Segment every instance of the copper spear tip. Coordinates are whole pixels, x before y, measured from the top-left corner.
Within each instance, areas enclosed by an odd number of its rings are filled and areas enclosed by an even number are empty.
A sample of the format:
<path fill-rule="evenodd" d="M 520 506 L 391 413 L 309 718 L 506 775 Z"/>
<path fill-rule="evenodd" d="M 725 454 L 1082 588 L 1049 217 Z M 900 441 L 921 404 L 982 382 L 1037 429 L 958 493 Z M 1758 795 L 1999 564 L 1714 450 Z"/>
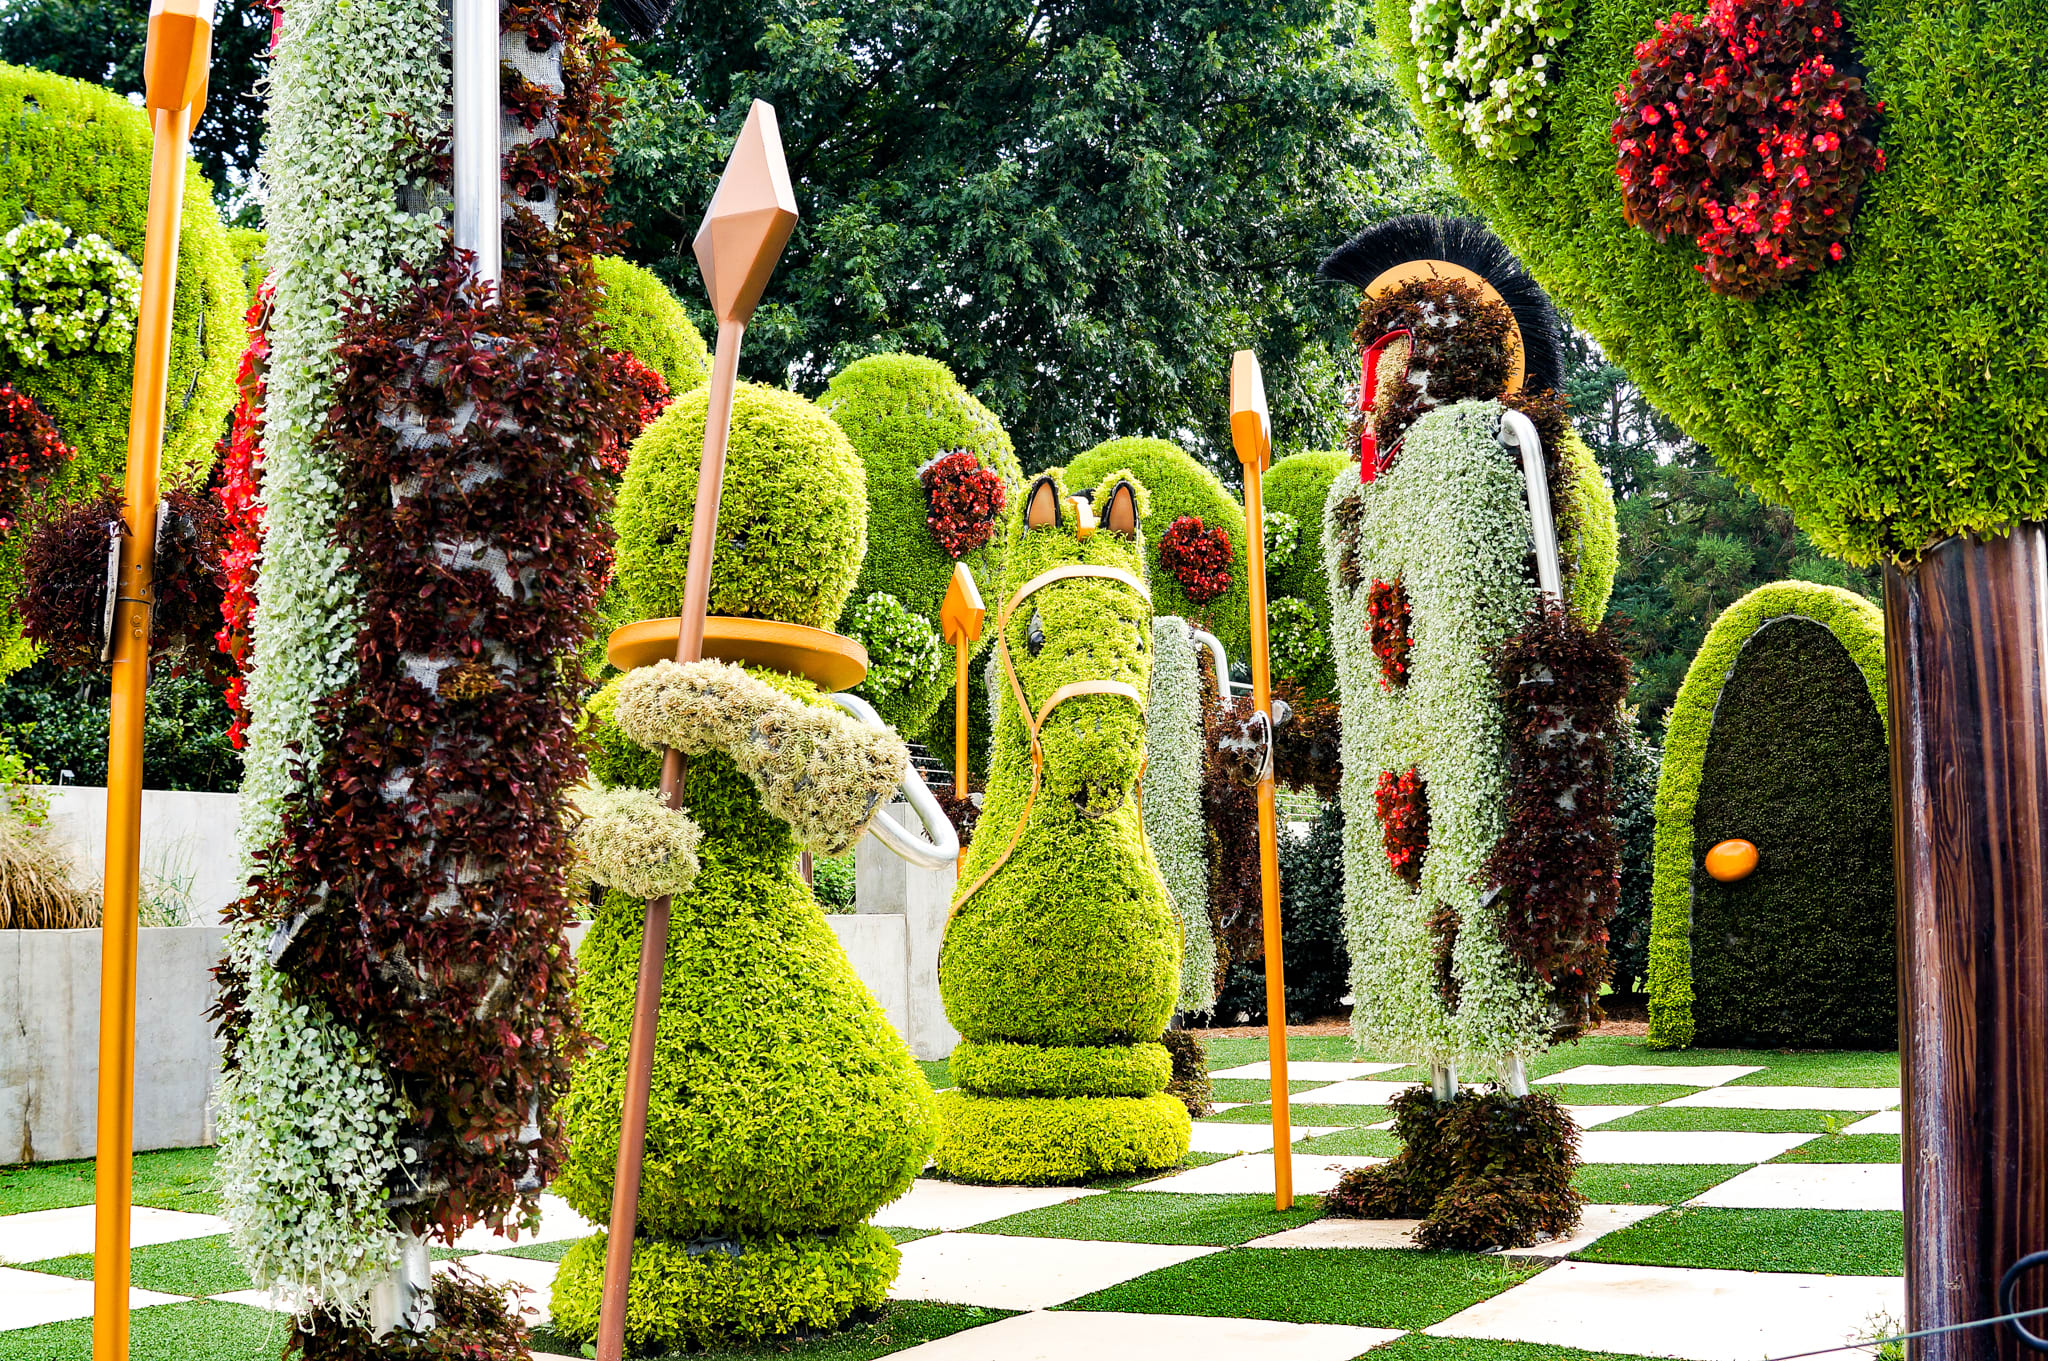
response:
<path fill-rule="evenodd" d="M 1253 350 L 1237 350 L 1233 355 L 1229 392 L 1233 444 L 1240 463 L 1259 473 L 1270 464 L 1271 442 L 1270 420 L 1260 364 Z"/>
<path fill-rule="evenodd" d="M 947 642 L 957 645 L 978 641 L 981 633 L 986 612 L 976 581 L 968 564 L 964 562 L 957 562 L 940 610 L 941 633 Z"/>
<path fill-rule="evenodd" d="M 773 106 L 756 99 L 738 138 L 692 245 L 718 321 L 744 323 L 751 318 L 798 217 Z"/>

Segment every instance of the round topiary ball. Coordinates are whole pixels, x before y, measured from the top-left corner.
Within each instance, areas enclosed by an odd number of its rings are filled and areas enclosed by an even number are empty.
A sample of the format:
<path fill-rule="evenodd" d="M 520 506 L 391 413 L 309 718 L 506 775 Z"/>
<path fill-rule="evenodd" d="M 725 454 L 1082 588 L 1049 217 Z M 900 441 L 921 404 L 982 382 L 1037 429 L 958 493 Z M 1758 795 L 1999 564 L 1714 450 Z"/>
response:
<path fill-rule="evenodd" d="M 707 385 L 711 358 L 703 337 L 682 306 L 655 275 L 643 268 L 615 256 L 596 256 L 592 263 L 603 293 L 596 319 L 608 329 L 603 342 L 610 348 L 626 352 L 660 375 L 675 396 Z"/>
<path fill-rule="evenodd" d="M 770 619 L 830 629 L 843 611 L 867 547 L 867 498 L 862 462 L 838 425 L 802 396 L 754 383 L 737 387 L 721 502 L 710 601 L 711 614 Z M 618 540 L 618 579 L 639 619 L 680 614 L 709 390 L 701 388 L 678 399 L 635 441 L 614 511 Z"/>
<path fill-rule="evenodd" d="M 137 269 L 143 256 L 153 139 L 148 115 L 103 87 L 19 67 L 0 65 L 0 126 L 4 126 L 5 156 L 0 158 L 0 236 L 30 222 L 52 222 L 69 234 L 73 254 L 111 250 Z M 168 400 L 161 468 L 167 486 L 206 469 L 234 400 L 235 369 L 246 338 L 241 319 L 247 293 L 243 272 L 213 204 L 211 186 L 194 165 L 187 168 L 170 349 Z M 56 336 L 33 358 L 15 346 L 0 346 L 0 378 L 35 401 L 77 453 L 50 490 L 60 499 L 71 500 L 124 473 L 133 367 L 132 303 L 127 303 L 123 333 L 112 347 Z M 31 280 L 16 280 L 0 291 L 0 307 L 20 317 L 40 304 Z"/>

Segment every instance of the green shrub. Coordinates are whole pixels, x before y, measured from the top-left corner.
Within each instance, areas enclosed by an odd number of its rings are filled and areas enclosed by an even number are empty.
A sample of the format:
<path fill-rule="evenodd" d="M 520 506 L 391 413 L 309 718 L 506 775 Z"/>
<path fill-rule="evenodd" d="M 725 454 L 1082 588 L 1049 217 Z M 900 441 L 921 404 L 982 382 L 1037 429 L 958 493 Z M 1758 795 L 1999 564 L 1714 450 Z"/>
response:
<path fill-rule="evenodd" d="M 658 785 L 662 757 L 625 737 L 618 729 L 614 717 L 619 688 L 625 677 L 621 674 L 613 677 L 586 701 L 581 731 L 592 777 L 608 787 L 653 788 Z"/>
<path fill-rule="evenodd" d="M 1283 513 L 1297 521 L 1299 542 L 1285 566 L 1268 563 L 1268 591 L 1275 598 L 1294 598 L 1306 601 L 1326 624 L 1329 616 L 1328 586 L 1323 566 L 1323 507 L 1334 479 L 1347 469 L 1356 477 L 1356 459 L 1341 452 L 1301 452 L 1275 462 L 1264 473 L 1260 482 L 1266 514 Z"/>
<path fill-rule="evenodd" d="M 34 70 L 0 65 L 0 117 L 6 154 L 0 157 L 0 234 L 34 216 L 55 221 L 79 236 L 98 235 L 140 267 L 153 155 L 149 115 L 107 89 Z M 247 296 L 243 270 L 212 202 L 212 186 L 188 164 L 173 319 L 162 471 L 166 483 L 203 474 L 234 399 L 234 371 L 246 339 L 241 321 Z M 59 477 L 53 493 L 67 500 L 95 488 L 104 476 L 120 482 L 125 466 L 133 361 L 132 346 L 117 353 L 86 352 L 53 357 L 39 365 L 0 364 L 0 377 L 37 401 L 79 455 Z"/>
<path fill-rule="evenodd" d="M 764 1343 L 786 1335 L 833 1330 L 855 1315 L 881 1308 L 900 1263 L 900 1252 L 886 1231 L 861 1223 L 814 1235 L 771 1235 L 711 1246 L 659 1240 L 635 1243 L 624 1333 L 629 1354 L 666 1354 Z M 558 1268 L 551 1303 L 552 1328 L 572 1338 L 594 1338 L 598 1327 L 607 1236 L 601 1232 L 572 1246 Z"/>
<path fill-rule="evenodd" d="M 867 545 L 867 508 L 862 463 L 838 426 L 802 396 L 754 384 L 740 384 L 736 392 L 711 589 L 712 614 L 763 618 L 829 629 L 841 615 Z M 680 612 L 709 389 L 680 396 L 635 442 L 617 500 L 618 577 L 638 618 L 669 617 Z"/>
<path fill-rule="evenodd" d="M 1291 1024 L 1307 1023 L 1341 1013 L 1343 997 L 1351 990 L 1351 959 L 1345 939 L 1344 867 L 1343 862 L 1344 814 L 1340 802 L 1326 803 L 1305 837 L 1282 836 L 1279 863 L 1282 892 L 1282 940 L 1288 1019 Z M 1222 1023 L 1262 1024 L 1267 1016 L 1264 965 L 1258 962 L 1231 964 L 1215 1010 Z"/>
<path fill-rule="evenodd" d="M 1695 1039 L 1694 878 L 1700 810 L 1709 751 L 1736 728 L 1721 729 L 1716 714 L 1753 638 L 1778 619 L 1803 619 L 1830 632 L 1852 662 L 1878 715 L 1877 758 L 1882 768 L 1886 710 L 1882 613 L 1870 602 L 1837 587 L 1788 581 L 1759 587 L 1724 610 L 1696 654 L 1669 715 L 1657 796 L 1651 942 L 1649 947 L 1650 1045 L 1683 1048 Z M 1869 733 L 1834 685 L 1800 684 L 1773 665 L 1782 692 L 1774 696 L 1743 686 L 1744 706 L 1752 713 L 1741 741 L 1764 744 L 1746 748 L 1752 789 L 1712 798 L 1716 819 L 1752 803 L 1758 826 L 1759 868 L 1738 900 L 1764 893 L 1768 910 L 1793 914 L 1785 929 L 1821 933 L 1808 940 L 1795 934 L 1780 967 L 1797 972 L 1809 946 L 1871 927 L 1859 898 L 1870 891 L 1867 881 L 1832 889 L 1817 884 L 1819 919 L 1810 923 L 1796 903 L 1780 902 L 1771 882 L 1829 873 L 1825 857 L 1838 859 L 1841 872 L 1862 881 L 1871 874 L 1867 799 L 1878 796 L 1864 775 L 1838 764 L 1845 759 L 1868 761 Z M 1815 763 L 1848 786 L 1836 793 L 1852 800 L 1846 807 L 1827 803 L 1828 787 L 1808 785 L 1802 765 Z M 1866 972 L 1848 961 L 1856 953 L 1841 943 L 1825 997 Z M 1781 974 L 1757 984 L 1774 995 L 1795 985 Z M 1799 825 L 1825 803 L 1828 826 Z M 1888 835 L 1883 869 L 1886 903 L 1891 892 Z M 1716 823 L 1717 840 L 1742 834 Z M 1793 802 L 1780 810 L 1767 807 L 1772 800 Z M 1827 1020 L 1813 1015 L 1806 1024 L 1824 1026 Z M 1825 859 L 1809 867 L 1801 862 L 1815 855 Z"/>
<path fill-rule="evenodd" d="M 1616 835 L 1621 845 L 1618 906 L 1609 928 L 1609 956 L 1613 965 L 1611 982 L 1616 992 L 1646 991 L 1648 954 L 1651 933 L 1653 872 L 1655 860 L 1656 800 L 1661 764 L 1660 749 L 1629 721 L 1620 725 L 1613 746 Z"/>
<path fill-rule="evenodd" d="M 264 254 L 268 235 L 260 229 L 236 226 L 225 228 L 230 248 L 241 270 L 249 302 L 253 302 L 267 272 Z"/>
<path fill-rule="evenodd" d="M 990 1096 L 1147 1096 L 1165 1089 L 1171 1075 L 1172 1059 L 1165 1048 L 1157 1044 L 1050 1047 L 991 1041 L 961 1040 L 951 1055 L 949 1073 L 956 1085 Z"/>
<path fill-rule="evenodd" d="M 1673 8 L 1666 0 L 1587 0 L 1550 68 L 1549 128 L 1525 156 L 1497 162 L 1482 158 L 1449 116 L 1419 103 L 1407 0 L 1378 0 L 1379 26 L 1433 149 L 1450 164 L 1462 188 L 1542 282 L 1645 391 L 1646 396 L 1763 498 L 1789 506 L 1823 550 L 1865 564 L 1886 553 L 1910 559 L 1941 536 L 2048 517 L 2048 423 L 2042 420 L 2048 373 L 2019 338 L 2048 330 L 2048 184 L 2037 171 L 2048 157 L 2048 88 L 2035 69 L 2048 24 L 2036 6 L 2003 0 L 1961 11 L 1911 0 L 1869 0 L 1842 7 L 1872 95 L 1886 102 L 1878 137 L 1889 164 L 1865 186 L 1844 260 L 1753 303 L 1711 293 L 1689 240 L 1659 244 L 1625 219 L 1613 144 L 1614 94 L 1635 64 L 1634 49 Z"/>
<path fill-rule="evenodd" d="M 72 771 L 72 785 L 106 785 L 110 700 L 102 682 L 82 687 L 76 675 L 39 663 L 0 683 L 0 729 L 12 730 L 20 753 L 42 783 L 57 784 L 63 771 Z M 144 718 L 144 784 L 146 788 L 208 792 L 236 792 L 242 778 L 242 757 L 226 737 L 231 718 L 218 689 L 200 678 L 159 672 L 147 687 Z"/>
<path fill-rule="evenodd" d="M 1241 502 L 1206 468 L 1169 440 L 1125 438 L 1099 444 L 1072 461 L 1064 471 L 1067 484 L 1078 489 L 1099 485 L 1114 469 L 1128 468 L 1148 491 L 1151 501 L 1145 524 L 1146 569 L 1156 613 L 1182 616 L 1220 638 L 1234 664 L 1249 656 L 1249 581 L 1245 517 Z M 1181 516 L 1198 516 L 1206 529 L 1223 529 L 1230 541 L 1229 588 L 1208 604 L 1196 603 L 1159 561 L 1160 543 L 1170 526 Z"/>
<path fill-rule="evenodd" d="M 1553 510 L 1559 533 L 1560 566 L 1568 582 L 1566 594 L 1573 616 L 1587 629 L 1597 628 L 1606 613 L 1618 565 L 1618 536 L 1616 506 L 1611 489 L 1592 451 L 1575 431 L 1568 430 L 1559 448 L 1545 451 L 1553 458 L 1562 458 L 1565 464 L 1564 475 L 1556 480 L 1566 489 L 1566 502 Z"/>
<path fill-rule="evenodd" d="M 827 911 L 852 909 L 856 901 L 856 871 L 855 854 L 850 853 L 839 857 L 814 856 L 812 863 L 812 884 L 814 896 Z"/>
<path fill-rule="evenodd" d="M 868 672 L 856 690 L 871 701 L 885 722 L 914 735 L 931 717 L 930 696 L 941 692 L 953 674 L 953 654 L 927 616 L 912 612 L 894 597 L 878 592 L 857 599 L 846 611 L 839 628 L 862 644 L 868 655 Z"/>
<path fill-rule="evenodd" d="M 608 330 L 603 342 L 610 348 L 629 353 L 662 377 L 675 397 L 705 386 L 709 380 L 710 356 L 706 343 L 682 306 L 654 274 L 619 257 L 599 255 L 592 261 L 603 295 L 596 317 Z"/>
<path fill-rule="evenodd" d="M 938 456 L 958 450 L 970 452 L 1001 477 L 1013 502 L 1024 481 L 1010 438 L 995 415 L 965 390 L 944 364 L 921 356 L 891 353 L 861 358 L 835 375 L 818 403 L 843 429 L 866 467 L 870 550 L 862 563 L 854 600 L 883 592 L 934 626 L 955 565 L 927 526 L 927 501 L 919 470 Z M 893 697 L 883 714 L 909 737 L 921 733 L 951 684 L 951 664 Z M 991 542 L 964 556 L 986 598 L 1005 553 L 1011 516 L 999 515 Z M 989 644 L 986 632 L 977 653 Z"/>
<path fill-rule="evenodd" d="M 1192 1121 L 1181 1100 L 1162 1091 L 1146 1097 L 1075 1097 L 1056 1099 L 984 1096 L 954 1088 L 937 1094 L 941 1133 L 933 1158 L 949 1177 L 976 1182 L 1034 1185 L 1063 1185 L 1174 1167 L 1186 1157 Z"/>

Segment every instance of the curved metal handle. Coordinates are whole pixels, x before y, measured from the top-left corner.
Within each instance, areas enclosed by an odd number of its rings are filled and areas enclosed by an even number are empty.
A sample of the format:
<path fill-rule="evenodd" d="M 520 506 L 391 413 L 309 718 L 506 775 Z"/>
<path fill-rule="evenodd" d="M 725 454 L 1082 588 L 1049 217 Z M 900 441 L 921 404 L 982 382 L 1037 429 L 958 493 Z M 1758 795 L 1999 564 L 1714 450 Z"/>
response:
<path fill-rule="evenodd" d="M 1210 652 L 1218 677 L 1219 705 L 1227 708 L 1231 697 L 1229 667 L 1227 655 L 1219 638 L 1209 632 L 1191 627 L 1190 631 L 1194 643 L 1205 648 Z"/>
<path fill-rule="evenodd" d="M 904 798 L 918 816 L 930 840 L 923 840 L 879 810 L 867 830 L 896 856 L 921 869 L 936 870 L 953 866 L 959 858 L 960 848 L 957 833 L 915 767 L 907 764 L 899 787 Z M 843 692 L 827 696 L 833 703 L 871 725 L 886 728 L 875 708 L 861 696 Z"/>
<path fill-rule="evenodd" d="M 1564 599 L 1554 518 L 1550 503 L 1541 440 L 1531 420 L 1523 412 L 1504 410 L 1498 437 L 1503 446 L 1518 449 L 1526 485 L 1539 585 L 1561 603 Z"/>

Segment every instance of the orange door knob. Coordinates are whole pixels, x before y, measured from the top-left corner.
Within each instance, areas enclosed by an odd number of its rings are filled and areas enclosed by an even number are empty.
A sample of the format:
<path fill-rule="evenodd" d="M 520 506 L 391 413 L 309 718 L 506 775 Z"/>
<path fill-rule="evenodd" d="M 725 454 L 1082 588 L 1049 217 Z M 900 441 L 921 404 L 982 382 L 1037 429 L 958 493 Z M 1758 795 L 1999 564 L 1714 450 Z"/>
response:
<path fill-rule="evenodd" d="M 1709 850 L 1704 861 L 1704 869 L 1716 881 L 1727 883 L 1747 878 L 1757 868 L 1759 856 L 1756 847 L 1747 840 L 1732 839 L 1720 842 Z"/>

